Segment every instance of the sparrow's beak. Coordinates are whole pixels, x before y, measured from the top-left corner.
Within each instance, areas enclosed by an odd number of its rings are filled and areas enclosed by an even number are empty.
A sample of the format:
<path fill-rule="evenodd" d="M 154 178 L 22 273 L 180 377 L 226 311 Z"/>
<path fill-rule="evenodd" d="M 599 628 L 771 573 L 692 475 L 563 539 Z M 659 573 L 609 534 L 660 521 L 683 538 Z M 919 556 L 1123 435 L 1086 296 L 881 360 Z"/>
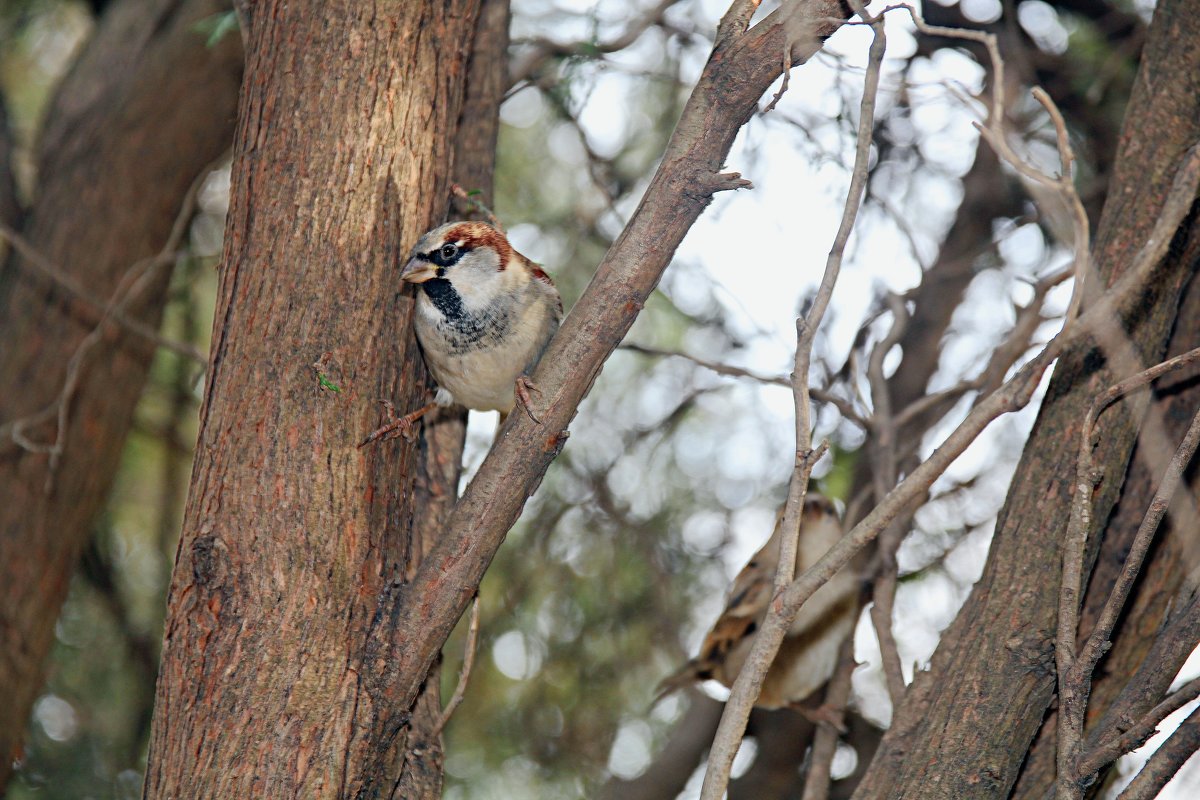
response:
<path fill-rule="evenodd" d="M 416 258 L 412 258 L 407 264 L 401 274 L 401 279 L 408 282 L 416 284 L 422 283 L 436 277 L 436 266 L 427 261 Z"/>

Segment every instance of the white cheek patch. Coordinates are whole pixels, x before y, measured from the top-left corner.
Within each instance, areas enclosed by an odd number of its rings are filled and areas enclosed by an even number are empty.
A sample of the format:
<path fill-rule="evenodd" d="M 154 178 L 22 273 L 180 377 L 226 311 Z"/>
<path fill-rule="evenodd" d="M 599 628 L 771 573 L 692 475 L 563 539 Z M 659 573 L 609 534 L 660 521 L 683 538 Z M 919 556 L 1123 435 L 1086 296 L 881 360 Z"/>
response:
<path fill-rule="evenodd" d="M 452 284 L 462 300 L 465 309 L 472 313 L 479 313 L 492 303 L 499 296 L 504 293 L 503 282 L 503 274 L 497 271 L 477 268 L 473 266 L 455 275 L 449 275 Z"/>

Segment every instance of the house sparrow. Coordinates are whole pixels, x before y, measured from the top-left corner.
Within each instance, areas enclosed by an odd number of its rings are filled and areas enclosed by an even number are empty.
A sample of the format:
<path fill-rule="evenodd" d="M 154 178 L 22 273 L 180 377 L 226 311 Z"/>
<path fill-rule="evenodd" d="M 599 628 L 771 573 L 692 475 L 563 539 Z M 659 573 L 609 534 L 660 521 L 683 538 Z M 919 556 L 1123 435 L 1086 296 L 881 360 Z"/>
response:
<path fill-rule="evenodd" d="M 518 400 L 532 419 L 529 391 L 536 391 L 528 376 L 558 327 L 563 315 L 562 301 L 548 274 L 516 250 L 499 230 L 483 222 L 450 222 L 428 232 L 417 242 L 400 277 L 420 287 L 416 303 L 415 330 L 428 367 L 439 387 L 433 402 L 372 432 L 363 444 L 404 432 L 411 423 L 435 407 L 459 404 L 475 410 L 498 410 L 505 419 Z"/>
<path fill-rule="evenodd" d="M 835 574 L 802 606 L 765 678 L 756 706 L 769 709 L 790 707 L 827 722 L 820 710 L 810 711 L 798 705 L 833 676 L 841 643 L 853 630 L 857 609 L 858 581 L 848 569 Z M 774 593 L 773 583 L 778 564 L 782 523 L 782 511 L 770 538 L 737 575 L 730 590 L 726 607 L 704 640 L 699 655 L 661 683 L 658 699 L 692 682 L 711 679 L 731 688 L 754 643 L 754 634 L 765 617 Z M 832 502 L 820 495 L 809 494 L 805 500 L 795 570 L 796 576 L 813 565 L 842 535 L 840 520 Z"/>

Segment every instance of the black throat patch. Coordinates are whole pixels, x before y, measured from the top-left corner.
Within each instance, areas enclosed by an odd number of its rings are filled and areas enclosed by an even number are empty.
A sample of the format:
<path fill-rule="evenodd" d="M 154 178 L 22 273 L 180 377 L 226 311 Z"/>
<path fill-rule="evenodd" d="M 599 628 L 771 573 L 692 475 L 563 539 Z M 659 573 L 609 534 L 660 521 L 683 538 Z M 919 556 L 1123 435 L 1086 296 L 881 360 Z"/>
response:
<path fill-rule="evenodd" d="M 443 318 L 440 327 L 452 354 L 456 355 L 482 346 L 489 347 L 499 344 L 510 328 L 511 323 L 509 310 L 502 305 L 494 304 L 481 312 L 473 313 L 466 309 L 459 294 L 450 281 L 443 278 L 432 278 L 420 284 Z"/>

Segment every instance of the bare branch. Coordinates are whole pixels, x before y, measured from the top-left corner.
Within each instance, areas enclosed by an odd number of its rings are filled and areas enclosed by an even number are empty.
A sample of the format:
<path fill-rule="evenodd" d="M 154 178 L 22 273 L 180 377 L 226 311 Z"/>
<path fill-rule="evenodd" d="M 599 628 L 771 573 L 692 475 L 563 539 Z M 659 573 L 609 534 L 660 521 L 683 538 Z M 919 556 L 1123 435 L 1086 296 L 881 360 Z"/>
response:
<path fill-rule="evenodd" d="M 539 38 L 528 41 L 532 49 L 518 62 L 513 65 L 509 78 L 510 88 L 532 78 L 552 59 L 576 56 L 600 56 L 623 50 L 631 45 L 650 28 L 661 23 L 667 10 L 680 0 L 661 0 L 658 4 L 630 23 L 620 35 L 606 42 L 559 42 L 546 38 Z"/>
<path fill-rule="evenodd" d="M 135 263 L 122 277 L 110 300 L 102 307 L 99 322 L 79 344 L 69 360 L 63 384 L 54 402 L 40 410 L 24 417 L 0 424 L 0 441 L 8 439 L 29 452 L 50 454 L 45 489 L 49 491 L 66 442 L 70 408 L 88 353 L 102 340 L 109 321 L 123 321 L 122 326 L 157 343 L 167 341 L 147 326 L 126 316 L 124 312 L 148 285 L 159 269 L 173 264 L 195 211 L 197 194 L 211 168 L 205 168 L 195 179 L 185 196 L 166 242 L 158 253 Z M 45 259 L 17 233 L 0 224 L 0 237 L 7 238 L 24 257 L 24 263 L 32 263 L 47 276 L 79 298 L 93 304 L 97 302 L 71 278 Z M 57 420 L 54 441 L 47 443 L 34 441 L 26 432 L 52 419 Z M 190 345 L 180 343 L 176 351 L 186 354 L 188 349 L 196 352 L 188 357 L 198 357 L 205 365 L 208 360 Z"/>
<path fill-rule="evenodd" d="M 619 349 L 654 357 L 672 357 L 684 359 L 720 375 L 731 377 L 745 378 L 765 384 L 791 388 L 792 382 L 788 376 L 778 375 L 774 376 L 761 374 L 752 370 L 703 359 L 680 351 L 674 351 L 633 343 L 621 343 Z M 843 399 L 837 398 L 840 402 L 845 403 Z"/>
<path fill-rule="evenodd" d="M 1130 784 L 1122 792 L 1116 800 L 1153 800 L 1158 797 L 1161 791 L 1180 769 L 1200 748 L 1200 707 L 1196 707 L 1191 713 L 1155 752 Z"/>
<path fill-rule="evenodd" d="M 766 384 L 792 388 L 792 382 L 789 376 L 769 376 L 748 369 L 711 361 L 678 351 L 673 351 L 632 343 L 622 343 L 618 348 L 650 356 L 682 358 L 722 376 L 745 378 Z M 851 402 L 829 391 L 809 386 L 809 393 L 815 400 L 833 405 L 843 417 L 864 429 L 868 428 L 868 423 L 853 406 Z"/>
<path fill-rule="evenodd" d="M 476 655 L 480 621 L 480 602 L 477 594 L 472 604 L 468 631 L 464 651 L 462 666 L 456 687 L 451 697 L 445 706 L 439 719 L 430 733 L 430 738 L 436 738 L 442 731 L 455 711 L 463 700 Z"/>
<path fill-rule="evenodd" d="M 1047 111 L 1055 127 L 1062 174 L 1050 176 L 1032 165 L 1013 150 L 1003 129 L 1004 113 L 1003 91 L 992 91 L 992 101 L 986 121 L 975 126 L 1000 157 L 1026 179 L 1058 192 L 1071 212 L 1075 254 L 1073 293 L 1066 316 L 1068 322 L 1076 317 L 1082 305 L 1085 279 L 1090 270 L 1090 248 L 1089 219 L 1074 185 L 1072 171 L 1075 156 L 1071 148 L 1064 118 L 1054 102 L 1044 90 L 1034 87 L 1032 95 Z M 978 42 L 985 46 L 991 63 L 995 86 L 1003 88 L 1005 67 L 996 35 L 987 32 L 928 25 L 910 5 L 899 5 L 886 9 L 903 8 L 908 12 L 919 31 L 925 34 Z"/>
<path fill-rule="evenodd" d="M 1200 347 L 1136 374 L 1113 386 L 1094 401 L 1086 416 L 1082 431 L 1074 500 L 1064 548 L 1063 585 L 1060 593 L 1058 638 L 1056 648 L 1060 702 L 1058 725 L 1058 790 L 1060 798 L 1081 798 L 1084 785 L 1093 774 L 1078 771 L 1075 765 L 1083 737 L 1083 728 L 1091 679 L 1095 666 L 1110 645 L 1109 638 L 1139 571 L 1163 516 L 1200 441 L 1200 411 L 1194 418 L 1183 440 L 1170 462 L 1136 535 L 1121 572 L 1081 655 L 1075 656 L 1075 639 L 1078 626 L 1078 599 L 1081 591 L 1083 552 L 1090 529 L 1091 497 L 1094 480 L 1092 452 L 1096 444 L 1095 424 L 1100 413 L 1120 397 L 1145 386 L 1162 375 L 1200 360 Z"/>
<path fill-rule="evenodd" d="M 1200 677 L 1190 681 L 1168 696 L 1145 715 L 1125 733 L 1113 736 L 1105 740 L 1079 761 L 1078 773 L 1082 775 L 1093 774 L 1122 755 L 1138 748 L 1155 733 L 1158 725 L 1168 716 L 1189 703 L 1200 697 Z"/>
<path fill-rule="evenodd" d="M 100 318 L 107 318 L 127 330 L 159 347 L 168 350 L 207 367 L 207 355 L 190 343 L 177 341 L 163 336 L 149 326 L 126 315 L 115 303 L 115 296 L 106 303 L 96 298 L 72 277 L 44 256 L 18 232 L 0 222 L 0 240 L 6 240 L 22 258 L 17 260 L 18 264 L 26 265 L 84 304 Z M 180 242 L 173 233 L 168 243 L 172 248 L 164 247 L 159 254 L 130 267 L 130 271 L 172 263 L 177 256 Z M 194 194 L 190 192 L 180 212 L 180 218 L 186 218 L 185 223 L 190 220 L 194 212 Z M 207 169 L 201 176 L 201 180 L 209 174 Z"/>
<path fill-rule="evenodd" d="M 893 316 L 893 324 L 887 336 L 875 345 L 868 361 L 867 375 L 871 388 L 874 411 L 871 421 L 873 435 L 870 440 L 872 471 L 876 502 L 881 501 L 895 484 L 898 474 L 896 446 L 897 425 L 893 417 L 889 389 L 883 370 L 883 362 L 888 352 L 901 340 L 909 319 L 902 299 L 895 295 L 889 295 L 889 307 Z M 905 684 L 897 645 L 892 628 L 893 609 L 898 577 L 896 554 L 907 528 L 902 520 L 896 520 L 880 536 L 878 555 L 879 569 L 875 581 L 871 618 L 879 643 L 885 680 L 893 708 L 898 707 L 904 696 Z"/>
<path fill-rule="evenodd" d="M 831 781 L 831 769 L 839 738 L 839 732 L 831 725 L 819 725 L 816 729 L 811 750 L 810 763 L 803 790 L 802 800 L 827 800 Z M 852 686 L 852 674 L 857 665 L 854 659 L 853 634 L 843 641 L 839 654 L 837 670 L 826 688 L 824 706 L 833 713 L 840 714 L 845 708 L 849 700 Z"/>
<path fill-rule="evenodd" d="M 812 346 L 838 278 L 845 248 L 854 225 L 866 185 L 877 92 L 886 39 L 883 17 L 871 17 L 859 6 L 855 11 L 871 24 L 873 35 L 861 104 L 854 166 L 841 221 L 827 260 L 821 283 L 808 314 L 797 320 L 797 346 L 793 376 L 795 415 L 796 459 L 783 520 L 778 569 L 775 578 L 776 595 L 753 646 L 734 683 L 709 754 L 708 766 L 701 792 L 701 800 L 719 800 L 725 793 L 733 763 L 752 708 L 794 614 L 783 624 L 774 626 L 777 634 L 766 637 L 766 630 L 785 615 L 778 598 L 793 581 L 802 513 L 809 476 L 826 445 L 813 452 L 810 401 L 808 386 Z M 788 8 L 789 13 L 797 13 L 796 8 Z M 788 48 L 793 40 L 789 32 Z"/>

